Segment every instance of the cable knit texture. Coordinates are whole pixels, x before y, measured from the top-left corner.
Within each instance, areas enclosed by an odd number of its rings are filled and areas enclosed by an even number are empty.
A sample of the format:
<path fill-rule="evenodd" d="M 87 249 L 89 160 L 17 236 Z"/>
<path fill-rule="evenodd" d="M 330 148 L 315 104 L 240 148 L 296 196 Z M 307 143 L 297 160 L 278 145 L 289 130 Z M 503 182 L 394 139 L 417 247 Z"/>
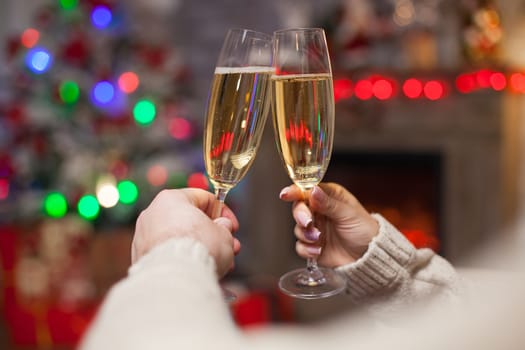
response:
<path fill-rule="evenodd" d="M 119 282 L 112 288 L 79 349 L 123 349 L 127 350 L 140 349 L 204 349 L 208 347 L 212 338 L 227 338 L 242 341 L 232 320 L 228 309 L 222 298 L 222 293 L 217 281 L 214 261 L 203 244 L 190 238 L 180 238 L 169 240 L 151 250 L 129 269 L 128 277 Z M 206 329 L 210 330 L 208 335 L 195 337 L 199 330 Z M 230 344 L 218 344 L 214 349 L 232 348 Z"/>
<path fill-rule="evenodd" d="M 204 245 L 190 238 L 179 238 L 169 240 L 153 249 L 130 268 L 128 276 L 112 288 L 79 349 L 87 350 L 123 349 L 127 350 L 144 349 L 279 349 L 324 347 L 342 344 L 341 339 L 348 337 L 351 331 L 353 339 L 365 333 L 359 330 L 365 323 L 362 318 L 354 322 L 347 321 L 338 329 L 343 330 L 344 337 L 320 336 L 320 331 L 299 333 L 280 331 L 266 332 L 254 337 L 248 336 L 236 328 L 217 282 L 214 262 Z M 457 296 L 457 278 L 454 270 L 449 263 L 428 249 L 417 250 L 391 225 L 377 213 L 374 218 L 380 223 L 380 231 L 363 257 L 354 263 L 337 268 L 347 277 L 350 300 L 360 303 L 376 317 L 389 318 L 390 312 L 416 299 L 436 293 L 448 301 Z"/>
<path fill-rule="evenodd" d="M 456 300 L 461 292 L 461 284 L 457 274 L 450 263 L 429 249 L 417 249 L 393 226 L 379 214 L 372 214 L 379 224 L 379 233 L 371 242 L 366 253 L 356 262 L 339 267 L 337 271 L 345 275 L 347 279 L 347 291 L 354 303 L 367 304 L 373 303 L 385 313 L 393 312 L 408 304 L 432 295 L 439 296 L 439 302 L 448 302 Z"/>

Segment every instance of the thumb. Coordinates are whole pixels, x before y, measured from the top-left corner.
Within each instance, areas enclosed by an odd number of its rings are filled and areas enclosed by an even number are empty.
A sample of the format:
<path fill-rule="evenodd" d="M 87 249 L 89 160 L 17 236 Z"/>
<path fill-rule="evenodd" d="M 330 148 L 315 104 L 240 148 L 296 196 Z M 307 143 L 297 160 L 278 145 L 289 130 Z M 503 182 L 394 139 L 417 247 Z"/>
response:
<path fill-rule="evenodd" d="M 326 187 L 326 188 L 322 189 L 318 186 L 315 186 L 312 190 L 310 196 L 310 205 L 315 212 L 326 216 L 333 219 L 338 219 L 346 217 L 348 214 L 348 209 L 342 204 L 345 203 L 339 199 L 342 195 L 337 188 Z M 323 191 L 326 189 L 327 192 Z"/>

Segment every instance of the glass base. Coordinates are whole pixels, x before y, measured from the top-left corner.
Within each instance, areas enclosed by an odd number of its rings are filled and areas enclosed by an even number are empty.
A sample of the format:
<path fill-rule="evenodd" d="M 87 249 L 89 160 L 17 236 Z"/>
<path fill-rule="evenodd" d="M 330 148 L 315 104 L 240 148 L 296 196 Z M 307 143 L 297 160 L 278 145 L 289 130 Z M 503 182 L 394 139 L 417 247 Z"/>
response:
<path fill-rule="evenodd" d="M 317 267 L 319 268 L 311 270 L 304 268 L 294 270 L 287 273 L 280 278 L 279 283 L 279 288 L 286 294 L 296 298 L 307 299 L 317 299 L 329 297 L 341 293 L 345 288 L 345 279 L 333 270 L 328 268 Z"/>

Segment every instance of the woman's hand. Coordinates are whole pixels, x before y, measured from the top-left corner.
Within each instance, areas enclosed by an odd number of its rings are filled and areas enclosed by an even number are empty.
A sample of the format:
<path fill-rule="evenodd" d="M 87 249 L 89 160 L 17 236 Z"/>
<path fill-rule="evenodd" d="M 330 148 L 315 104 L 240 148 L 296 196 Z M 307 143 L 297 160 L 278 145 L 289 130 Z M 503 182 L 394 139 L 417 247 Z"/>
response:
<path fill-rule="evenodd" d="M 293 202 L 292 213 L 296 223 L 294 232 L 298 240 L 296 244 L 296 251 L 302 258 L 317 257 L 319 264 L 329 267 L 336 267 L 356 261 L 367 251 L 369 243 L 378 232 L 379 226 L 377 222 L 363 207 L 356 198 L 343 187 L 334 183 L 321 183 L 305 195 L 296 185 L 288 186 L 281 191 L 280 198 L 288 202 Z"/>

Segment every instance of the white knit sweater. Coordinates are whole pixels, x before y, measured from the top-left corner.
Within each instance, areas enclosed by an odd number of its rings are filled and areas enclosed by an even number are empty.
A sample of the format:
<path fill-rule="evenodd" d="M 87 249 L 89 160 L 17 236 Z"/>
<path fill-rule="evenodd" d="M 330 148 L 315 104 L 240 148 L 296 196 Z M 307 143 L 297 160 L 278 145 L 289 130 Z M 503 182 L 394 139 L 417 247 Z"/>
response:
<path fill-rule="evenodd" d="M 246 333 L 237 328 L 231 318 L 228 307 L 222 297 L 215 273 L 214 262 L 202 244 L 189 238 L 170 240 L 154 249 L 129 269 L 129 275 L 112 288 L 81 345 L 83 350 L 124 349 L 128 350 L 139 349 L 298 349 L 315 348 L 384 349 L 400 343 L 405 348 L 421 349 L 421 335 L 431 339 L 431 327 L 424 328 L 411 336 L 420 339 L 412 343 L 407 341 L 407 332 L 385 330 L 369 319 L 362 317 L 347 317 L 316 328 L 286 327 L 275 327 Z M 337 269 L 347 277 L 349 300 L 374 309 L 376 317 L 388 317 L 406 304 L 430 295 L 438 296 L 442 305 L 458 299 L 459 280 L 455 271 L 447 261 L 427 249 L 416 250 L 395 228 L 379 215 L 374 215 L 380 224 L 380 232 L 371 243 L 365 255 L 356 262 Z"/>

